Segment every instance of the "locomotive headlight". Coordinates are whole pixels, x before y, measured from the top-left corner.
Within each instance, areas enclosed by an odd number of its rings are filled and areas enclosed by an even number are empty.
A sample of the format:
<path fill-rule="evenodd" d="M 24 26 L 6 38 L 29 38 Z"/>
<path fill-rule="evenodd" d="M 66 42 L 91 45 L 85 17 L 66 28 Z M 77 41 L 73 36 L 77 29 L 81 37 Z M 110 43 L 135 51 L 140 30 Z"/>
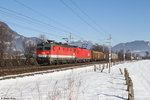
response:
<path fill-rule="evenodd" d="M 75 56 L 75 53 L 73 53 L 73 56 Z"/>
<path fill-rule="evenodd" d="M 41 54 L 45 55 L 45 52 L 41 52 Z"/>

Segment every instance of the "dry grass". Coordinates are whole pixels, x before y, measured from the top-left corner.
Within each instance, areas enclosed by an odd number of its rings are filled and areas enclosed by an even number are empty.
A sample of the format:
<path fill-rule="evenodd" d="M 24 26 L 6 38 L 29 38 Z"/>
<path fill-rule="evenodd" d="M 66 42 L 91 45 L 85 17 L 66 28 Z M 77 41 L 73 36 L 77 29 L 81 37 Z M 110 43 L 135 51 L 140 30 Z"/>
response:
<path fill-rule="evenodd" d="M 75 73 L 72 71 L 69 75 L 65 76 L 64 75 L 64 79 L 58 81 L 57 79 L 52 78 L 47 80 L 46 84 L 43 84 L 43 81 L 39 81 L 41 80 L 39 79 L 31 84 L 25 84 L 25 86 L 17 87 L 17 82 L 16 85 L 11 88 L 9 87 L 5 94 L 3 97 L 13 96 L 17 96 L 15 97 L 18 98 L 22 100 L 55 100 L 78 100 L 80 97 L 80 95 L 85 93 L 86 91 L 87 86 L 81 78 L 81 74 L 87 73 L 92 71 L 93 73 L 93 68 L 89 69 L 86 69 L 80 72 L 76 73 Z M 9 93 L 9 91 L 11 91 L 13 90 L 14 92 Z"/>

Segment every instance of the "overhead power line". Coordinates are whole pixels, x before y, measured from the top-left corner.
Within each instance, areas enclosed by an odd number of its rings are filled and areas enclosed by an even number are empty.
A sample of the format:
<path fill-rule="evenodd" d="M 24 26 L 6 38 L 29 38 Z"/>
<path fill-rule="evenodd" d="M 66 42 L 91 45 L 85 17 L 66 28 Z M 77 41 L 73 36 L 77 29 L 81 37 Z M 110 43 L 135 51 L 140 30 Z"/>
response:
<path fill-rule="evenodd" d="M 16 3 L 24 7 L 37 14 L 43 17 L 56 23 L 59 25 L 63 26 L 64 28 L 72 30 L 71 28 L 63 24 L 58 22 L 59 21 L 56 21 L 53 19 L 38 11 L 32 8 L 17 0 L 14 0 Z M 79 36 L 77 37 L 81 37 L 81 34 L 78 32 L 71 32 L 75 34 L 73 35 Z M 69 33 L 70 33 L 70 32 L 69 31 Z"/>
<path fill-rule="evenodd" d="M 96 30 L 98 29 L 94 27 L 90 24 L 77 13 L 67 4 L 62 0 L 60 0 L 62 4 L 66 6 L 67 8 L 71 10 L 72 14 L 73 13 L 78 17 L 86 24 L 91 28 L 97 32 L 102 33 L 98 30 Z"/>
<path fill-rule="evenodd" d="M 15 11 L 2 7 L 0 7 L 1 9 L 6 10 L 10 12 L 14 13 L 18 15 L 28 19 L 32 21 L 36 21 L 34 22 L 38 23 L 48 26 L 52 28 L 54 28 L 58 30 L 60 30 L 64 32 L 69 33 L 69 31 L 59 28 L 58 28 L 47 23 L 41 21 L 37 19 L 34 19 L 21 13 L 19 13 Z"/>
<path fill-rule="evenodd" d="M 27 23 L 27 24 L 35 26 L 35 25 L 38 26 L 43 27 L 43 24 L 37 24 L 36 22 L 23 18 L 25 17 L 20 17 L 11 13 L 10 13 L 0 10 L 1 14 L 6 15 L 6 17 L 10 17 L 13 18 L 13 17 L 19 21 L 20 19 L 20 22 Z M 57 34 L 60 34 L 55 31 L 55 33 L 58 33 L 56 34 L 54 35 L 57 36 Z M 12 17 L 12 15 L 13 15 L 13 16 Z M 37 27 L 36 26 L 36 28 L 37 28 Z M 45 28 L 45 27 L 44 26 L 44 28 Z M 48 29 L 49 29 L 49 28 L 48 27 Z M 53 29 L 53 31 L 54 31 L 54 30 Z"/>
<path fill-rule="evenodd" d="M 111 50 L 111 38 L 112 40 L 111 33 L 108 40 L 109 40 L 109 71 L 108 72 L 110 73 L 112 65 L 111 67 L 111 64 L 112 57 Z"/>
<path fill-rule="evenodd" d="M 62 38 L 63 36 L 58 35 L 48 32 L 46 32 L 39 30 L 29 27 L 17 24 L 12 22 L 7 21 L 3 21 L 6 22 L 17 27 L 21 28 L 35 32 L 39 33 L 42 34 L 40 33 L 45 33 L 45 34 L 55 37 L 53 36 L 57 37 L 55 36 Z"/>
<path fill-rule="evenodd" d="M 64 34 L 62 35 L 58 35 L 53 33 L 47 32 L 42 31 L 37 29 L 37 27 L 35 28 L 28 27 L 14 23 L 13 22 L 5 21 L 3 19 L 3 21 L 8 23 L 12 25 L 23 29 L 28 30 L 42 34 L 46 34 L 53 37 L 60 37 L 61 40 L 63 36 L 64 38 Z M 31 25 L 35 26 L 35 24 L 41 27 L 43 26 L 39 24 L 38 24 L 33 21 L 27 19 L 26 18 L 24 22 L 24 17 L 18 17 L 18 16 L 11 13 L 0 10 L 0 14 L 4 15 L 4 16 L 13 18 L 13 17 L 19 21 L 20 19 L 20 22 L 26 23 Z"/>
<path fill-rule="evenodd" d="M 88 14 L 84 11 L 72 0 L 70 0 L 73 5 L 80 10 L 80 12 L 84 14 L 86 17 L 87 15 L 87 18 L 91 20 L 94 24 L 106 33 L 107 32 L 108 34 L 108 32 L 98 25 Z"/>

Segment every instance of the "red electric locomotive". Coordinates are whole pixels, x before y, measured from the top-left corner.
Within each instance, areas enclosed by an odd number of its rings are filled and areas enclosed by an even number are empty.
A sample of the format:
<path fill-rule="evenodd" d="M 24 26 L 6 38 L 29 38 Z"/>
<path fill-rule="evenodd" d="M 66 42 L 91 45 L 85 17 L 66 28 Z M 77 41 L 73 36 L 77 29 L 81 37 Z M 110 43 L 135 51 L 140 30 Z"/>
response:
<path fill-rule="evenodd" d="M 76 61 L 79 62 L 87 62 L 91 61 L 91 50 L 80 48 L 75 48 Z"/>
<path fill-rule="evenodd" d="M 42 43 L 37 45 L 37 60 L 39 64 L 45 64 L 43 63 L 52 64 L 67 63 L 79 62 L 83 62 L 90 61 L 91 59 L 91 51 L 86 49 L 80 48 L 78 48 L 74 46 L 66 45 L 68 44 L 57 43 L 53 41 L 48 40 L 48 42 Z"/>

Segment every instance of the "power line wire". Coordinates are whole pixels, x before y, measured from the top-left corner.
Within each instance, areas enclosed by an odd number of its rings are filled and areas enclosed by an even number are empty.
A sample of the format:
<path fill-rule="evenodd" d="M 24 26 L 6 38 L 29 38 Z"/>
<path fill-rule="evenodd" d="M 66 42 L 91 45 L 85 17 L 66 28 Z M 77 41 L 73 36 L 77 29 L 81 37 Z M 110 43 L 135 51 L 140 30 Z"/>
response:
<path fill-rule="evenodd" d="M 62 4 L 66 6 L 67 8 L 71 10 L 72 14 L 73 13 L 78 17 L 91 28 L 97 32 L 102 33 L 98 31 L 100 30 L 96 30 L 98 29 L 94 27 L 85 20 L 77 13 L 68 5 L 62 0 L 60 0 Z"/>
<path fill-rule="evenodd" d="M 106 34 L 106 30 L 105 30 L 96 23 L 88 14 L 84 11 L 72 0 L 70 0 L 73 5 L 75 5 L 75 7 L 79 9 L 81 13 L 83 13 L 86 17 L 87 15 L 87 18 L 91 20 L 97 27 L 101 28 L 101 30 L 103 30 Z M 107 33 L 108 33 L 108 32 L 107 31 Z"/>
<path fill-rule="evenodd" d="M 25 20 L 26 22 L 23 21 L 24 18 L 22 17 L 18 17 L 18 16 L 4 11 L 0 10 L 1 13 L 0 14 L 1 14 L 5 16 L 6 14 L 6 17 L 11 17 L 11 18 L 14 17 L 15 17 L 15 18 L 20 20 L 21 18 L 21 22 L 26 23 L 31 25 L 31 23 L 34 27 L 35 25 L 35 24 L 40 26 L 41 28 L 41 25 L 35 23 L 30 20 L 26 19 Z M 18 24 L 7 21 L 4 21 L 14 25 L 15 26 L 20 27 L 24 29 L 31 30 L 29 31 L 34 31 L 40 33 L 46 33 L 47 34 L 54 37 L 54 36 L 58 37 L 62 37 L 61 38 L 65 36 L 63 35 L 59 36 L 61 35 L 59 35 L 47 32 L 45 32 L 35 29 L 24 26 L 22 26 Z M 13 15 L 14 16 L 12 16 L 12 15 Z M 36 28 L 37 28 L 37 27 L 36 26 Z M 50 34 L 51 34 L 52 35 L 50 35 Z M 77 37 L 78 37 L 78 36 L 77 35 Z M 77 39 L 77 38 L 76 37 L 76 39 Z"/>
<path fill-rule="evenodd" d="M 35 25 L 33 26 L 37 25 L 41 27 L 44 26 L 39 24 L 38 24 L 31 20 L 25 19 L 24 17 L 20 17 L 10 13 L 0 10 L 1 14 L 2 12 L 4 16 L 5 14 L 7 17 L 11 17 L 11 18 L 14 17 L 17 19 L 21 20 L 21 22 L 25 22 L 23 20 L 27 21 L 25 23 L 32 25 L 31 24 Z M 58 33 L 55 31 L 58 35 L 60 33 Z M 12 15 L 13 15 L 14 16 L 12 16 Z M 54 31 L 54 30 L 53 29 L 53 31 Z"/>
<path fill-rule="evenodd" d="M 51 20 L 56 23 L 68 29 L 71 29 L 69 27 L 64 25 L 65 24 L 60 23 L 49 17 L 38 11 L 30 7 L 19 1 L 15 0 L 14 0 L 17 4 L 21 5 L 26 8 L 35 13 L 43 17 L 49 19 L 47 20 Z M 82 36 L 78 35 L 76 36 L 80 37 Z M 81 34 L 79 32 L 76 33 Z M 74 33 L 73 31 L 72 33 Z M 76 35 L 76 34 L 75 33 L 75 35 Z"/>
<path fill-rule="evenodd" d="M 10 12 L 12 12 L 23 17 L 27 18 L 36 22 L 39 23 L 43 24 L 56 29 L 60 30 L 64 32 L 71 33 L 66 30 L 59 28 L 58 28 L 47 23 L 41 21 L 37 19 L 34 19 L 21 13 L 19 13 L 15 11 L 8 9 L 4 7 L 1 7 L 0 5 L 0 8 L 6 10 Z"/>
<path fill-rule="evenodd" d="M 39 30 L 28 27 L 17 24 L 12 22 L 7 21 L 3 21 L 6 22 L 12 25 L 25 29 L 36 32 L 40 33 L 44 33 L 48 35 L 53 36 L 61 37 L 62 39 L 62 36 L 58 35 L 52 33 L 46 32 Z"/>

